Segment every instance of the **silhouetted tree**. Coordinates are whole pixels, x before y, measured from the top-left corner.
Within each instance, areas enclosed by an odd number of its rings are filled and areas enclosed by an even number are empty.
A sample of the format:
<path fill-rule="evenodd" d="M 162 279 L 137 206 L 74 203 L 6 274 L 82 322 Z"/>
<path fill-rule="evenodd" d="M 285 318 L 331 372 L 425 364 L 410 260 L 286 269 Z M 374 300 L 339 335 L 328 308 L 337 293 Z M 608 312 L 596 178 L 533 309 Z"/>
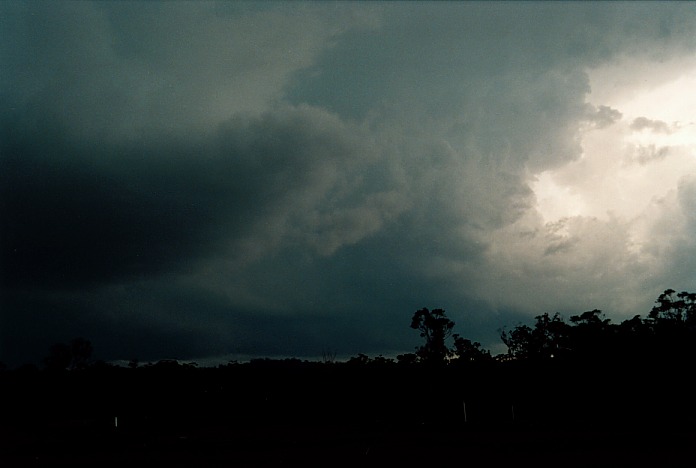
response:
<path fill-rule="evenodd" d="M 446 315 L 444 309 L 435 309 L 431 311 L 426 308 L 415 311 L 410 327 L 419 331 L 421 337 L 425 338 L 425 344 L 417 348 L 416 354 L 422 362 L 430 364 L 444 364 L 450 352 L 446 344 L 447 339 L 452 334 L 452 330 L 455 324 Z"/>
<path fill-rule="evenodd" d="M 696 350 L 692 343 L 696 333 L 696 294 L 684 291 L 678 294 L 672 289 L 666 289 L 658 298 L 655 305 L 650 312 L 647 321 L 652 331 L 654 352 L 664 357 L 684 357 L 696 354 Z"/>
<path fill-rule="evenodd" d="M 661 294 L 655 302 L 657 305 L 653 307 L 649 314 L 649 318 L 656 323 L 668 323 L 681 322 L 685 319 L 683 312 L 683 302 L 675 297 L 676 290 L 668 289 Z"/>
<path fill-rule="evenodd" d="M 574 316 L 570 316 L 570 321 L 573 325 L 568 331 L 570 338 L 568 346 L 576 358 L 596 360 L 602 358 L 604 359 L 615 353 L 616 341 L 615 327 L 610 324 L 610 319 L 605 319 L 601 310 L 596 309 Z"/>
<path fill-rule="evenodd" d="M 381 367 L 393 365 L 395 363 L 393 359 L 391 358 L 384 357 L 383 355 L 379 355 L 371 360 L 371 364 L 374 366 L 383 366 Z"/>
<path fill-rule="evenodd" d="M 559 357 L 564 354 L 569 350 L 568 345 L 569 327 L 558 313 L 551 316 L 547 313 L 536 317 L 537 321 L 535 325 L 534 335 L 536 339 L 536 345 L 538 348 L 538 352 L 541 357 Z"/>
<path fill-rule="evenodd" d="M 456 359 L 460 362 L 469 362 L 490 360 L 491 358 L 490 352 L 482 349 L 480 342 L 472 342 L 471 340 L 462 338 L 459 334 L 453 334 L 454 342 L 454 354 L 456 355 Z"/>
<path fill-rule="evenodd" d="M 693 329 L 696 328 L 696 293 L 690 293 L 686 291 L 682 291 L 678 296 L 682 302 L 682 307 L 684 308 L 685 320 L 688 326 Z"/>
<path fill-rule="evenodd" d="M 609 318 L 604 320 L 602 311 L 598 309 L 593 309 L 595 310 L 585 312 L 577 316 L 570 316 L 570 322 L 578 326 L 586 326 L 596 328 L 601 328 L 610 322 Z"/>
<path fill-rule="evenodd" d="M 397 362 L 400 365 L 409 366 L 414 364 L 418 362 L 418 357 L 416 354 L 412 353 L 407 353 L 405 354 L 401 354 L 396 356 Z"/>
<path fill-rule="evenodd" d="M 625 320 L 619 325 L 620 333 L 625 334 L 634 334 L 641 333 L 641 331 L 645 329 L 645 325 L 640 315 L 635 315 L 633 318 Z"/>
<path fill-rule="evenodd" d="M 519 325 L 509 332 L 502 330 L 501 339 L 508 348 L 508 354 L 517 359 L 523 359 L 530 358 L 535 359 L 556 358 L 569 353 L 569 327 L 557 312 L 552 316 L 547 313 L 535 317 L 536 322 L 534 328 L 524 325 Z"/>
<path fill-rule="evenodd" d="M 666 289 L 658 298 L 655 302 L 657 305 L 653 307 L 649 315 L 649 320 L 655 325 L 659 326 L 664 324 L 671 325 L 685 324 L 694 325 L 696 321 L 696 293 L 691 293 L 684 291 L 677 294 L 675 290 L 671 289 Z"/>
<path fill-rule="evenodd" d="M 532 334 L 533 330 L 528 325 L 518 325 L 509 332 L 502 330 L 500 336 L 502 341 L 508 348 L 508 355 L 516 359 L 524 359 L 529 358 L 532 348 Z"/>
<path fill-rule="evenodd" d="M 360 353 L 356 356 L 354 356 L 350 358 L 347 362 L 348 365 L 355 366 L 363 366 L 367 364 L 370 360 L 368 356 L 362 353 Z"/>

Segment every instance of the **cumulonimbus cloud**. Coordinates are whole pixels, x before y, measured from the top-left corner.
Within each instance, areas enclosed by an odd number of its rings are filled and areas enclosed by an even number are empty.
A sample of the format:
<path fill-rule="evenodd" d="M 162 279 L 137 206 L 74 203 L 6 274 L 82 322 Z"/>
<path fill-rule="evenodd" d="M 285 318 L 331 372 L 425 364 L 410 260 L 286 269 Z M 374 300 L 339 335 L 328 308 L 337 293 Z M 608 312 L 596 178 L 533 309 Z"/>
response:
<path fill-rule="evenodd" d="M 460 333 L 493 339 L 503 317 L 525 317 L 557 307 L 577 312 L 580 307 L 632 310 L 674 277 L 665 266 L 692 250 L 687 237 L 692 183 L 686 178 L 635 216 L 570 214 L 560 219 L 544 220 L 534 180 L 551 173 L 558 185 L 599 207 L 590 185 L 602 183 L 602 197 L 619 193 L 599 171 L 626 163 L 625 149 L 608 146 L 602 158 L 586 158 L 591 132 L 664 131 L 663 122 L 648 115 L 627 124 L 622 108 L 587 100 L 592 88 L 589 70 L 626 54 L 649 62 L 661 53 L 675 58 L 694 50 L 693 11 L 683 5 L 429 4 L 331 5 L 223 5 L 59 3 L 55 4 L 4 4 L 3 55 L 0 160 L 3 288 L 9 298 L 3 314 L 32 317 L 32 321 L 13 320 L 19 337 L 64 340 L 74 331 L 96 334 L 113 344 L 102 329 L 106 323 L 131 335 L 171 338 L 183 355 L 212 353 L 319 352 L 330 335 L 346 353 L 412 349 L 409 334 L 395 331 L 403 317 L 419 307 L 446 307 L 456 321 L 473 327 Z M 659 168 L 677 153 L 657 149 L 632 166 Z M 27 325 L 54 309 L 50 330 L 34 331 Z M 676 221 L 672 230 L 659 231 L 659 216 Z M 690 262 L 682 262 L 680 278 L 693 278 Z M 159 346 L 132 346 L 154 356 Z M 64 314 L 81 327 L 56 320 Z"/>

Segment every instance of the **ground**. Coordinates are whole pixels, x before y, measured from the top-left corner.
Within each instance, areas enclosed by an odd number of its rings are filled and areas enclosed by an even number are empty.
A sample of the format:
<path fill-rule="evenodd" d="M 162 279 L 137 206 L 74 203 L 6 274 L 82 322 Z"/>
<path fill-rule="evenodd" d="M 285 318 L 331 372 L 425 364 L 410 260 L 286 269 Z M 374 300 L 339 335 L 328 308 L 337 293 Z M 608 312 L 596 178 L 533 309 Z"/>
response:
<path fill-rule="evenodd" d="M 102 466 L 107 463 L 123 466 L 258 467 L 297 466 L 348 466 L 499 467 L 522 466 L 549 467 L 691 467 L 696 434 L 687 432 L 663 434 L 658 437 L 624 431 L 577 432 L 507 428 L 503 430 L 470 428 L 465 427 L 440 430 L 431 427 L 397 428 L 371 428 L 289 425 L 260 426 L 242 430 L 219 427 L 141 429 L 123 424 L 119 428 L 89 421 L 57 421 L 39 428 L 24 427 L 20 428 L 2 427 L 2 450 L 0 466 L 11 467 L 50 466 Z"/>

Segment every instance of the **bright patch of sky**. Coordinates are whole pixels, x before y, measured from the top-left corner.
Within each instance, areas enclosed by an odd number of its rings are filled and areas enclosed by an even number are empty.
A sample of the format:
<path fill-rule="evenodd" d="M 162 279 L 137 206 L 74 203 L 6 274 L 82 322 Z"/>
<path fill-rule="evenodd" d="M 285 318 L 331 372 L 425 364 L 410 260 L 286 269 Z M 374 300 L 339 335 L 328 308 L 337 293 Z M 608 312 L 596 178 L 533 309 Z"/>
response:
<path fill-rule="evenodd" d="M 613 124 L 602 127 L 591 126 L 581 131 L 582 157 L 559 168 L 545 171 L 537 175 L 532 187 L 537 197 L 538 209 L 546 222 L 553 222 L 565 217 L 586 216 L 607 219 L 611 215 L 630 221 L 644 213 L 652 203 L 659 201 L 676 188 L 681 177 L 696 172 L 696 95 L 696 65 L 689 59 L 680 67 L 670 67 L 673 76 L 665 77 L 663 73 L 651 73 L 650 64 L 639 64 L 631 67 L 624 63 L 615 64 L 590 71 L 592 91 L 587 101 L 594 106 L 607 106 L 620 112 L 621 118 Z M 623 69 L 624 76 L 616 76 Z"/>
<path fill-rule="evenodd" d="M 489 257 L 493 272 L 483 281 L 501 286 L 492 301 L 500 307 L 516 307 L 534 313 L 543 310 L 556 310 L 576 314 L 579 301 L 603 309 L 616 318 L 629 316 L 648 310 L 656 290 L 667 287 L 690 288 L 688 275 L 679 277 L 690 263 L 678 251 L 691 244 L 691 190 L 696 172 L 696 93 L 696 59 L 680 57 L 663 64 L 645 57 L 641 59 L 621 60 L 588 70 L 591 92 L 586 95 L 588 119 L 579 123 L 577 135 L 582 150 L 579 156 L 561 165 L 530 174 L 530 187 L 534 193 L 535 206 L 516 221 L 493 234 Z M 481 295 L 491 292 L 481 285 Z M 528 294 L 532 290 L 546 294 Z"/>

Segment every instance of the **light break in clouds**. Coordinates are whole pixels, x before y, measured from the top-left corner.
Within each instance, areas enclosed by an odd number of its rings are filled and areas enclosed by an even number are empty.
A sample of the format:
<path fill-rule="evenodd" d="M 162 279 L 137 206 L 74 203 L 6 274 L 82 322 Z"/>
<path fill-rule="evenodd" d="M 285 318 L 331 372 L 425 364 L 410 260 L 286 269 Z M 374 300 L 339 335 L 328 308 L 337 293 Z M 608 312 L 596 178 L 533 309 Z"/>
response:
<path fill-rule="evenodd" d="M 696 45 L 694 8 L 688 3 L 363 3 L 7 2 L 0 5 L 0 197 L 1 359 L 10 365 L 39 360 L 53 343 L 83 336 L 92 341 L 100 359 L 195 359 L 278 356 L 314 357 L 326 350 L 345 355 L 410 352 L 419 340 L 408 327 L 412 312 L 422 307 L 444 307 L 456 323 L 457 332 L 501 353 L 498 330 L 546 312 L 570 315 L 599 307 L 616 320 L 648 312 L 658 294 L 666 288 L 693 290 L 696 268 L 693 234 L 696 225 Z"/>

